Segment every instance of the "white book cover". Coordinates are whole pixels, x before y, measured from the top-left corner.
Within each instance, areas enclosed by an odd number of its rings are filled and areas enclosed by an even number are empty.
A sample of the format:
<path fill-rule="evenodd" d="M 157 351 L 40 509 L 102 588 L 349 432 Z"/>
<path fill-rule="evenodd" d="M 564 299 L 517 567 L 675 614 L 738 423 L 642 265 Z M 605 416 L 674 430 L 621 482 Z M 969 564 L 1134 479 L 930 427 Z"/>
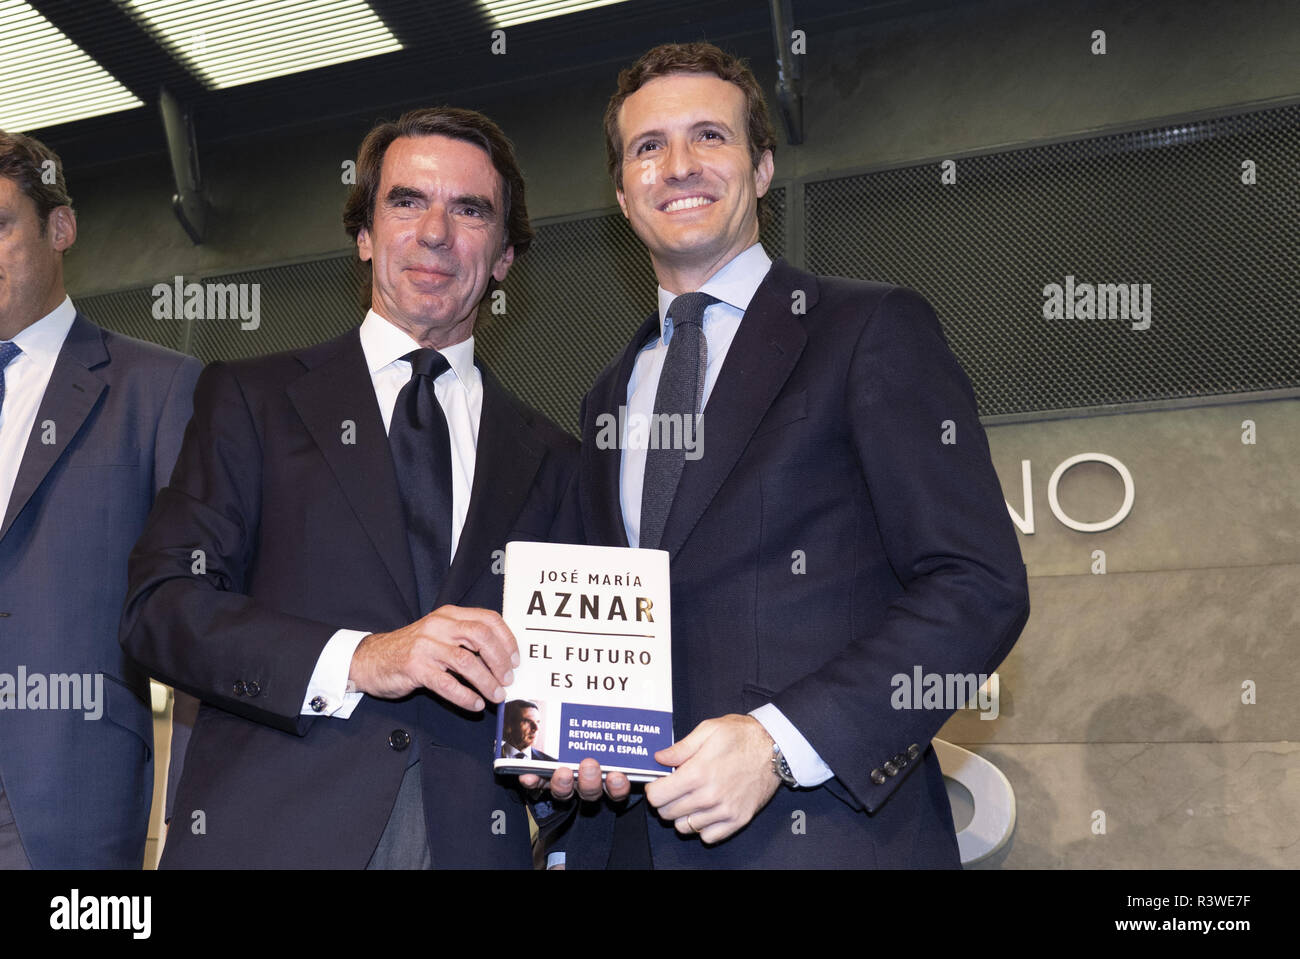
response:
<path fill-rule="evenodd" d="M 669 557 L 667 551 L 515 541 L 506 546 L 503 617 L 517 640 L 521 661 L 498 715 L 494 770 L 504 773 L 535 773 L 546 776 L 561 766 L 575 769 L 586 756 L 598 759 L 604 772 L 621 771 L 634 781 L 650 781 L 671 771 L 654 761 L 654 753 L 673 744 Z"/>

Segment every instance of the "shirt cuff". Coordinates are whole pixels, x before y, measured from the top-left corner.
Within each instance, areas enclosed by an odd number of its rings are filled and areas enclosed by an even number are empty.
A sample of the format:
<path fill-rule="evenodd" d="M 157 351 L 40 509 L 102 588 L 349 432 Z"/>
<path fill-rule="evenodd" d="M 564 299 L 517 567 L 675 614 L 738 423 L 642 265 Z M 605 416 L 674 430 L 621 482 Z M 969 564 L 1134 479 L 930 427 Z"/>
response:
<path fill-rule="evenodd" d="M 328 641 L 321 653 L 309 682 L 301 711 L 303 715 L 316 717 L 325 716 L 341 719 L 348 719 L 364 694 L 349 690 L 348 678 L 352 659 L 358 644 L 371 633 L 356 630 L 340 629 Z"/>
<path fill-rule="evenodd" d="M 750 716 L 758 720 L 780 749 L 798 785 L 805 787 L 817 786 L 832 778 L 835 774 L 806 739 L 773 703 L 768 703 L 750 712 Z"/>
<path fill-rule="evenodd" d="M 556 851 L 548 854 L 547 863 L 547 870 L 565 865 L 566 855 L 565 851 Z"/>

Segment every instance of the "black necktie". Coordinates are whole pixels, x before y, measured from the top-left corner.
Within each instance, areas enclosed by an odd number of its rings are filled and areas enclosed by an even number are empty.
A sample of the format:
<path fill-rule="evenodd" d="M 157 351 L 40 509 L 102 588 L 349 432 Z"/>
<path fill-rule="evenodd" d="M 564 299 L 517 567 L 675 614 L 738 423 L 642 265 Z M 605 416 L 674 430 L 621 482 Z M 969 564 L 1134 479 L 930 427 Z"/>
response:
<path fill-rule="evenodd" d="M 707 343 L 701 328 L 706 306 L 719 301 L 705 293 L 694 292 L 678 296 L 671 303 L 668 314 L 672 322 L 672 337 L 669 343 L 657 389 L 649 437 L 675 437 L 684 441 L 687 434 L 687 418 L 691 418 L 690 427 L 692 437 L 698 437 L 696 423 L 693 418 L 701 410 L 707 361 Z M 671 449 L 656 448 L 652 441 L 647 453 L 643 484 L 639 547 L 658 549 L 685 461 L 685 442 L 676 442 Z M 664 428 L 664 416 L 679 418 L 666 422 L 680 424 L 680 430 Z"/>
<path fill-rule="evenodd" d="M 398 394 L 389 431 L 389 440 L 407 521 L 408 542 L 415 572 L 421 613 L 430 613 L 449 566 L 451 554 L 452 508 L 451 454 L 449 432 L 445 416 L 435 394 L 434 380 L 450 368 L 448 361 L 434 349 L 418 349 L 402 357 L 412 363 L 411 378 Z"/>

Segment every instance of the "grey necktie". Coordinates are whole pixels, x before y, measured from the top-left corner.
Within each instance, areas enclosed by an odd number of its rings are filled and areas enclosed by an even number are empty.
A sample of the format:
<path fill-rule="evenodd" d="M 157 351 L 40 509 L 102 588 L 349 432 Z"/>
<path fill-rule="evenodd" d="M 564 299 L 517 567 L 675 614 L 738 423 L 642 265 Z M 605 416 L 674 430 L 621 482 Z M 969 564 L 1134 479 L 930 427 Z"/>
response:
<path fill-rule="evenodd" d="M 10 341 L 0 342 L 0 409 L 2 409 L 5 396 L 5 386 L 4 369 L 12 360 L 22 353 L 22 349 Z"/>
<path fill-rule="evenodd" d="M 707 361 L 707 343 L 701 327 L 705 309 L 718 299 L 701 292 L 692 292 L 675 297 L 667 313 L 672 322 L 672 337 L 669 343 L 656 394 L 643 482 L 639 547 L 658 549 L 685 461 L 685 442 L 674 442 L 669 449 L 655 448 L 654 437 L 674 437 L 681 441 L 686 435 L 686 418 L 695 416 L 701 410 Z M 681 429 L 665 429 L 663 417 L 673 417 L 667 423 L 677 423 Z M 695 430 L 698 424 L 691 422 L 690 429 Z"/>

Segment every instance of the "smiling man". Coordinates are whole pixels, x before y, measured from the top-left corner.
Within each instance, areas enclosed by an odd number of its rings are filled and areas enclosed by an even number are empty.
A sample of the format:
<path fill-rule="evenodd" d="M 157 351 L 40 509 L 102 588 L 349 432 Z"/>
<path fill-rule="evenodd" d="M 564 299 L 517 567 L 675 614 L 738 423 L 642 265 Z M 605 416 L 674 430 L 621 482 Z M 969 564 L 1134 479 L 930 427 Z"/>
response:
<path fill-rule="evenodd" d="M 950 712 L 892 709 L 893 677 L 920 665 L 943 673 L 991 672 L 1011 648 L 1028 616 L 1025 572 L 967 379 L 947 347 L 933 311 L 918 294 L 898 287 L 813 275 L 767 255 L 759 242 L 759 204 L 772 183 L 775 140 L 756 79 L 742 63 L 708 43 L 656 47 L 621 74 L 605 118 L 609 165 L 621 209 L 648 250 L 659 284 L 658 307 L 584 399 L 580 503 L 588 543 L 662 548 L 672 555 L 674 746 L 655 757 L 675 770 L 626 804 L 583 809 L 560 842 L 568 867 L 956 867 L 955 830 L 941 773 L 930 742 Z M 598 423 L 625 404 L 629 415 L 701 416 L 702 454 L 594 443 Z M 599 768 L 589 759 L 576 777 L 582 797 L 600 802 Z M 561 772 L 551 782 L 557 797 L 573 790 L 573 776 Z M 612 775 L 608 792 L 622 797 L 628 785 Z"/>
<path fill-rule="evenodd" d="M 142 662 L 203 701 L 187 756 L 162 865 L 328 868 L 530 867 L 529 825 L 519 795 L 491 772 L 496 708 L 518 662 L 516 641 L 499 616 L 502 580 L 493 570 L 494 555 L 509 539 L 546 540 L 576 462 L 576 441 L 509 395 L 474 359 L 473 331 L 480 304 L 531 240 L 522 179 L 509 142 L 491 120 L 473 111 L 440 108 L 414 111 L 370 131 L 361 147 L 344 221 L 368 270 L 371 307 L 360 327 L 330 342 L 290 353 L 207 367 L 196 391 L 195 412 L 172 484 L 163 492 L 132 558 L 121 640 Z"/>

